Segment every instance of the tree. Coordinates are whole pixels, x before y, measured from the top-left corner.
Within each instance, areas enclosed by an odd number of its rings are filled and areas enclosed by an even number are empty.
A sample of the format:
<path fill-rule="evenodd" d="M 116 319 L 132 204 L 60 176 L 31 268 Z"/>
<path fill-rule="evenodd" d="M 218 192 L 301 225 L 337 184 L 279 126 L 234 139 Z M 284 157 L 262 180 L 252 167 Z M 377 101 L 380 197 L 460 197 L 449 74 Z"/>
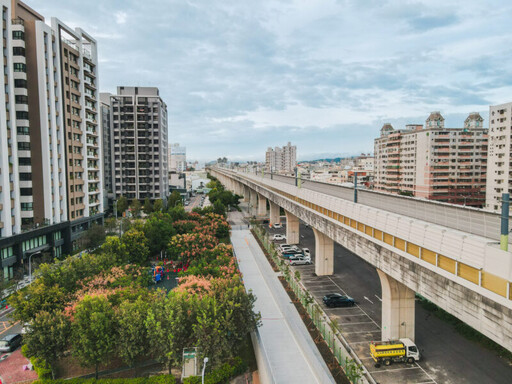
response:
<path fill-rule="evenodd" d="M 55 365 L 58 359 L 63 356 L 69 344 L 69 339 L 71 335 L 70 330 L 70 320 L 60 312 L 54 312 L 42 311 L 37 314 L 35 318 L 30 324 L 29 332 L 25 334 L 23 339 L 25 345 L 27 357 L 34 357 L 45 361 L 50 367 L 52 371 L 52 377 L 55 377 Z"/>
<path fill-rule="evenodd" d="M 141 209 L 141 204 L 138 199 L 133 199 L 130 205 L 130 207 L 133 217 L 139 217 Z"/>
<path fill-rule="evenodd" d="M 143 232 L 139 231 L 135 229 L 130 229 L 129 231 L 124 233 L 121 239 L 122 244 L 124 245 L 126 250 L 128 262 L 133 263 L 140 264 L 144 264 L 147 262 L 149 255 L 149 250 L 148 241 Z"/>
<path fill-rule="evenodd" d="M 117 200 L 117 210 L 119 215 L 122 216 L 124 212 L 128 209 L 129 204 L 127 198 L 123 196 L 119 196 L 121 197 Z"/>
<path fill-rule="evenodd" d="M 145 214 L 149 215 L 149 214 L 153 212 L 153 206 L 149 198 L 146 198 L 144 202 L 143 210 Z"/>
<path fill-rule="evenodd" d="M 117 312 L 118 328 L 118 336 L 116 340 L 117 355 L 123 359 L 123 361 L 132 366 L 138 357 L 145 356 L 149 351 L 147 331 L 145 324 L 150 300 L 144 297 L 139 297 L 136 301 L 132 302 L 128 301 L 122 301 Z"/>
<path fill-rule="evenodd" d="M 126 249 L 126 244 L 122 243 L 120 238 L 116 236 L 108 236 L 105 241 L 101 248 L 101 252 L 111 257 L 115 264 L 119 264 L 120 265 L 126 263 L 128 258 L 128 253 Z"/>
<path fill-rule="evenodd" d="M 73 354 L 78 358 L 83 366 L 95 366 L 95 378 L 98 379 L 98 368 L 100 363 L 105 363 L 115 349 L 115 339 L 116 325 L 114 319 L 114 311 L 106 298 L 101 296 L 85 296 L 76 306 L 72 324 Z"/>
<path fill-rule="evenodd" d="M 170 240 L 176 233 L 170 215 L 166 214 L 159 214 L 158 216 L 152 215 L 146 222 L 143 230 L 148 242 L 150 255 L 156 255 L 165 250 Z"/>
<path fill-rule="evenodd" d="M 97 248 L 102 245 L 105 240 L 106 236 L 104 227 L 95 223 L 86 231 L 83 237 L 84 245 L 87 250 L 91 251 Z"/>
<path fill-rule="evenodd" d="M 182 205 L 183 201 L 181 196 L 179 192 L 177 191 L 173 191 L 169 197 L 168 204 L 168 209 L 169 211 L 173 209 L 174 207 L 178 205 Z"/>
<path fill-rule="evenodd" d="M 112 218 L 107 218 L 105 221 L 105 229 L 108 235 L 109 234 L 113 234 L 116 232 L 117 228 L 117 221 L 115 218 L 111 217 Z"/>
<path fill-rule="evenodd" d="M 163 208 L 163 201 L 161 199 L 157 199 L 154 204 L 153 207 L 153 212 L 162 212 Z"/>
<path fill-rule="evenodd" d="M 219 200 L 217 200 L 213 205 L 214 214 L 215 213 L 221 215 L 225 215 L 226 211 L 226 206 Z"/>

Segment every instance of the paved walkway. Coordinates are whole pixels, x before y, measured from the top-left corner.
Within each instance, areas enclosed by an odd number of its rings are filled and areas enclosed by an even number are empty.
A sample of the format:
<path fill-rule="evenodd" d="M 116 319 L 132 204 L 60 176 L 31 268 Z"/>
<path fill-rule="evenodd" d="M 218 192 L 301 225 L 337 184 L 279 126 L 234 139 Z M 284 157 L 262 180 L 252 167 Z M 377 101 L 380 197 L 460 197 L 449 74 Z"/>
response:
<path fill-rule="evenodd" d="M 254 237 L 244 224 L 241 212 L 231 212 L 229 218 L 233 226 L 231 238 L 243 277 L 246 289 L 251 289 L 256 296 L 255 310 L 260 312 L 262 316 L 262 326 L 258 329 L 259 333 L 260 347 L 266 357 L 269 374 L 273 383 L 334 383 L 334 380 L 294 306 L 278 279 L 276 274 L 272 269 Z"/>

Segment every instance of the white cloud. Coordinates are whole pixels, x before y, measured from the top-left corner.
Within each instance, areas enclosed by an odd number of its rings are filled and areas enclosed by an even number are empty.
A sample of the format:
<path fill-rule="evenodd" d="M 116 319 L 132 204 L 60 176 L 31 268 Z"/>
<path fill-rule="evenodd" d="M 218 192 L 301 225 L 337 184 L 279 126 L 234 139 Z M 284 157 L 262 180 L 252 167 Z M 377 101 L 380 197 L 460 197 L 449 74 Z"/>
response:
<path fill-rule="evenodd" d="M 115 16 L 116 23 L 120 25 L 125 24 L 127 20 L 128 16 L 126 12 L 120 11 L 118 12 L 116 12 L 114 16 Z"/>

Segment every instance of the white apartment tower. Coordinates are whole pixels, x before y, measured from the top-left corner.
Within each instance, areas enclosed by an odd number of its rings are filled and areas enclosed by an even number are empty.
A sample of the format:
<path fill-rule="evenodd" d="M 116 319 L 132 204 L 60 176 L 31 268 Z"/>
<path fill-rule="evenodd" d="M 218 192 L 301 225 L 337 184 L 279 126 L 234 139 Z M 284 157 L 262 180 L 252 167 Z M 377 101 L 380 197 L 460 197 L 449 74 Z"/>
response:
<path fill-rule="evenodd" d="M 486 199 L 485 208 L 489 210 L 496 211 L 501 210 L 501 201 L 502 193 L 510 193 L 512 190 L 512 167 L 511 163 L 512 125 L 512 102 L 505 104 L 490 106 L 489 115 L 488 164 L 486 190 Z"/>
<path fill-rule="evenodd" d="M 292 146 L 289 141 L 286 146 L 281 147 L 276 147 L 273 149 L 270 147 L 267 149 L 265 157 L 265 166 L 267 171 L 276 172 L 281 172 L 292 173 L 297 166 L 296 155 L 296 146 Z"/>

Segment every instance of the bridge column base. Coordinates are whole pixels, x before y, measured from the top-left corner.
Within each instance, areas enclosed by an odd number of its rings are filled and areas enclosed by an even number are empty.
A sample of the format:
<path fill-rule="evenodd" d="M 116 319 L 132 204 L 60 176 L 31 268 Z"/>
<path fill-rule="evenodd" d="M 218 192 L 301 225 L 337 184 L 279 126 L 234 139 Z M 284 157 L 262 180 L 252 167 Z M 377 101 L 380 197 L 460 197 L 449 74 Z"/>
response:
<path fill-rule="evenodd" d="M 317 229 L 313 228 L 315 239 L 315 271 L 316 275 L 320 276 L 325 275 L 332 275 L 334 271 L 334 241 L 324 234 Z"/>
<path fill-rule="evenodd" d="M 415 292 L 390 276 L 378 269 L 377 270 L 381 282 L 382 290 L 382 340 L 395 340 L 401 338 L 409 338 L 414 341 L 415 337 Z"/>
<path fill-rule="evenodd" d="M 286 243 L 291 244 L 298 244 L 300 239 L 299 234 L 299 218 L 287 211 L 285 211 L 286 217 Z"/>
<path fill-rule="evenodd" d="M 258 204 L 257 215 L 260 216 L 267 216 L 267 199 L 263 196 L 259 194 L 258 195 Z"/>
<path fill-rule="evenodd" d="M 280 223 L 280 209 L 279 205 L 276 204 L 269 200 L 270 208 L 270 213 L 269 224 L 273 226 L 274 224 L 279 223 Z"/>

